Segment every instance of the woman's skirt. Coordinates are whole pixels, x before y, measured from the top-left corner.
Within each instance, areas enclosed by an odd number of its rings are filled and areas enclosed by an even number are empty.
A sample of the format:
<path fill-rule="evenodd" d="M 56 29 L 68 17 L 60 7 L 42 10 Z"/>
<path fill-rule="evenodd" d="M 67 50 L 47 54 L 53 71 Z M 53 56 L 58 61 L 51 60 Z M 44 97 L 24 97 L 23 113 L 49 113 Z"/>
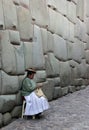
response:
<path fill-rule="evenodd" d="M 49 108 L 49 104 L 46 98 L 42 96 L 43 97 L 39 97 L 34 93 L 36 92 L 32 92 L 30 95 L 26 96 L 25 95 L 26 103 L 25 114 L 23 115 L 33 115 L 43 112 L 43 111 L 48 109 Z"/>

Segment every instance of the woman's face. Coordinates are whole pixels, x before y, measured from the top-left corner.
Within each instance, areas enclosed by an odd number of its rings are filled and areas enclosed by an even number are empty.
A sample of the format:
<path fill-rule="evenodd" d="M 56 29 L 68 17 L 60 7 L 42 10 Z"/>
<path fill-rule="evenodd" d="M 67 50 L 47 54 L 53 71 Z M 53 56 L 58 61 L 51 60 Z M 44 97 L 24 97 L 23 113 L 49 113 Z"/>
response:
<path fill-rule="evenodd" d="M 29 79 L 33 79 L 34 77 L 34 73 L 33 73 L 27 77 L 31 78 Z"/>

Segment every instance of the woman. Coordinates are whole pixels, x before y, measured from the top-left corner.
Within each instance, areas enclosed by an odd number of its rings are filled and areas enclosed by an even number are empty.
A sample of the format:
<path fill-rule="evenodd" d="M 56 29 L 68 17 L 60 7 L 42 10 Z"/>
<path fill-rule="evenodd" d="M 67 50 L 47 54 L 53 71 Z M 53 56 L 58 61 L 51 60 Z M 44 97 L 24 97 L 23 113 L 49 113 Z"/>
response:
<path fill-rule="evenodd" d="M 37 86 L 33 79 L 34 78 L 34 74 L 37 72 L 33 69 L 28 69 L 27 72 L 27 77 L 23 80 L 22 87 L 22 97 L 23 95 L 26 101 L 25 115 L 30 116 L 34 116 L 35 114 L 35 119 L 37 116 L 37 118 L 41 117 L 39 116 L 45 109 L 46 111 L 49 107 L 48 101 L 47 100 L 44 96 L 38 97 L 35 92 L 34 90 L 35 90 L 40 87 L 42 86 Z M 41 83 L 40 85 L 42 85 Z"/>

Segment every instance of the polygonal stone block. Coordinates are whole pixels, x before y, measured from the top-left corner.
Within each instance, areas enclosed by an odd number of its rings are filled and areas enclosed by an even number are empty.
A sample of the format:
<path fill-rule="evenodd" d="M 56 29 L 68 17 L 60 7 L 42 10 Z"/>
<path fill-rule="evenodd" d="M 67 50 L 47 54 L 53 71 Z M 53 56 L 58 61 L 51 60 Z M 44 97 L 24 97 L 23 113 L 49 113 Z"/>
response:
<path fill-rule="evenodd" d="M 62 38 L 59 36 L 55 34 L 53 35 L 54 39 L 54 54 L 59 60 L 63 60 L 63 61 L 67 60 L 67 50 L 66 41 Z"/>
<path fill-rule="evenodd" d="M 7 2 L 7 0 L 3 0 L 3 6 L 4 14 L 5 24 L 5 28 L 8 29 L 17 29 L 17 18 L 16 9 L 15 5 L 14 5 L 12 0 L 8 0 Z"/>
<path fill-rule="evenodd" d="M 45 65 L 45 61 L 43 53 L 42 42 L 41 32 L 39 27 L 35 25 L 34 26 L 34 36 L 35 40 L 32 45 L 34 45 L 31 47 L 33 47 L 32 51 L 33 50 L 32 54 L 33 58 L 32 56 L 33 60 L 32 58 L 32 64 L 34 68 L 43 69 L 44 69 Z"/>
<path fill-rule="evenodd" d="M 40 26 L 45 27 L 47 28 L 49 23 L 49 18 L 47 10 L 46 1 L 44 0 L 31 0 L 29 1 L 30 5 L 31 12 L 33 23 L 35 23 Z"/>
<path fill-rule="evenodd" d="M 31 40 L 32 42 L 33 38 L 33 25 L 31 23 L 31 15 L 29 10 L 23 7 L 19 6 L 17 8 L 18 24 L 18 28 L 20 35 L 20 37 L 22 40 L 29 41 Z"/>

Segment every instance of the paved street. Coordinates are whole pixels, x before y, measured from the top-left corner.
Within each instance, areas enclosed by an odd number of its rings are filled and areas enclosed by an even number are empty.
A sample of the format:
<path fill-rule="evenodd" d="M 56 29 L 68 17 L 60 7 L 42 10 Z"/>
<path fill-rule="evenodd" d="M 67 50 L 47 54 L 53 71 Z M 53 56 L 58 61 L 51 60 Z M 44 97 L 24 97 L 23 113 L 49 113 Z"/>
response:
<path fill-rule="evenodd" d="M 89 130 L 89 87 L 86 87 L 88 88 L 76 92 L 72 94 L 69 94 L 57 100 L 50 102 L 50 109 L 44 113 L 44 117 L 42 119 L 36 120 L 38 119 L 34 120 L 28 119 L 30 120 L 22 119 L 18 119 L 12 123 L 5 127 L 0 130 Z"/>

